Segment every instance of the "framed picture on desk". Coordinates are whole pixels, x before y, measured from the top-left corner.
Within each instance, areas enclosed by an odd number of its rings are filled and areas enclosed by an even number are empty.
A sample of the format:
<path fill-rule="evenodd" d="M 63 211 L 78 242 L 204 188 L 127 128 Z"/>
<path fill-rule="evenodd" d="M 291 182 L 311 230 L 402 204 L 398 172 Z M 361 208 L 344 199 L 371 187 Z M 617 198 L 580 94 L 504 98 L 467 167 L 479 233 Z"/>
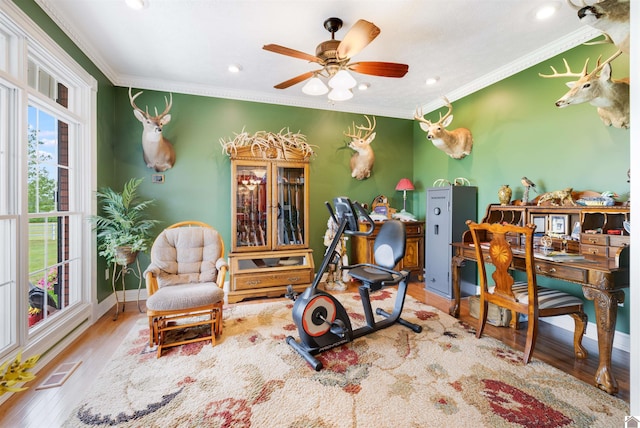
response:
<path fill-rule="evenodd" d="M 555 233 L 565 235 L 568 233 L 568 229 L 569 217 L 568 215 L 549 215 L 549 226 L 548 228 L 550 233 Z"/>
<path fill-rule="evenodd" d="M 531 222 L 536 226 L 535 233 L 538 234 L 545 234 L 547 230 L 547 216 L 545 215 L 531 215 Z"/>

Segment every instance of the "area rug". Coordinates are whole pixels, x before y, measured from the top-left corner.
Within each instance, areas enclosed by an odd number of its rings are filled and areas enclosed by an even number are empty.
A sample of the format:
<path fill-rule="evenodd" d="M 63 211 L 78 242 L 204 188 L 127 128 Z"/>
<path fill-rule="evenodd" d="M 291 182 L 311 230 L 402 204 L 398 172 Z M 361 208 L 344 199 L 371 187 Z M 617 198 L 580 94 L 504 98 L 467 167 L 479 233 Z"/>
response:
<path fill-rule="evenodd" d="M 395 325 L 319 355 L 325 368 L 317 373 L 285 342 L 286 335 L 298 336 L 291 317 L 292 301 L 228 305 L 224 310 L 224 332 L 213 348 L 208 341 L 171 348 L 158 359 L 155 350 L 149 348 L 146 319 L 139 322 L 128 335 L 64 425 L 68 427 L 106 426 L 135 427 L 414 427 L 622 427 L 630 408 L 625 402 L 535 359 L 527 365 L 522 365 L 520 353 L 489 337 L 476 339 L 472 328 L 434 308 L 407 297 L 403 317 L 422 326 L 424 332 L 417 334 L 401 325 Z M 351 293 L 339 296 L 354 321 L 363 321 L 360 297 Z M 395 297 L 394 292 L 384 290 L 372 295 L 373 305 L 391 311 Z"/>

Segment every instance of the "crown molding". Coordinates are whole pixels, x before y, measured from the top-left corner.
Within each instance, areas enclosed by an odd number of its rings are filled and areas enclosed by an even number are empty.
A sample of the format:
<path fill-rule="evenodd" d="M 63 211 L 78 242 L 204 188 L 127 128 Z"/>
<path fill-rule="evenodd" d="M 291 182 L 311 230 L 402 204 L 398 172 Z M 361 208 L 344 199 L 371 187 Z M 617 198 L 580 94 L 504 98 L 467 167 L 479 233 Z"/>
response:
<path fill-rule="evenodd" d="M 592 39 L 603 33 L 588 26 L 584 26 L 561 38 L 507 64 L 449 93 L 447 97 L 451 102 L 460 99 L 529 68 Z M 445 105 L 441 99 L 437 99 L 422 106 L 422 110 L 426 115 Z"/>

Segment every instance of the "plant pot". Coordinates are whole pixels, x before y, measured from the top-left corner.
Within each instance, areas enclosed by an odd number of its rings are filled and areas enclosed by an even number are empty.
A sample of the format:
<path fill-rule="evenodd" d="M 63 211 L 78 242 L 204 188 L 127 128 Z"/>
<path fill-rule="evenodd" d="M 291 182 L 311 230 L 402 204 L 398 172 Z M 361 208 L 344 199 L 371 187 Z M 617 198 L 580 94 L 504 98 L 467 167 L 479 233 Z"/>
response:
<path fill-rule="evenodd" d="M 40 313 L 33 314 L 29 314 L 28 319 L 28 326 L 30 327 L 34 325 L 43 319 L 43 315 L 42 312 L 38 312 Z"/>
<path fill-rule="evenodd" d="M 138 251 L 132 251 L 131 246 L 121 246 L 116 248 L 116 253 L 115 260 L 117 264 L 124 266 L 131 264 L 135 261 L 138 254 Z"/>

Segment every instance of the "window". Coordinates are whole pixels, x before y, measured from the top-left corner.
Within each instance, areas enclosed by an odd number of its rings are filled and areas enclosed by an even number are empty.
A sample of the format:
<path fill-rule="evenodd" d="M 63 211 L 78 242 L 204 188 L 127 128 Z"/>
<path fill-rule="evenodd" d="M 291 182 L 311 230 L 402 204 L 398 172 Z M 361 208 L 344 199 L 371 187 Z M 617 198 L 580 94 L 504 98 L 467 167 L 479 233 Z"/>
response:
<path fill-rule="evenodd" d="M 24 14 L 10 2 L 1 2 L 0 7 L 0 361 L 22 347 L 28 354 L 43 353 L 58 344 L 91 315 L 93 257 L 90 223 L 86 219 L 92 212 L 92 185 L 94 178 L 95 137 L 91 128 L 95 122 L 92 118 L 95 113 L 95 80 L 70 59 L 66 53 L 42 34 Z"/>

